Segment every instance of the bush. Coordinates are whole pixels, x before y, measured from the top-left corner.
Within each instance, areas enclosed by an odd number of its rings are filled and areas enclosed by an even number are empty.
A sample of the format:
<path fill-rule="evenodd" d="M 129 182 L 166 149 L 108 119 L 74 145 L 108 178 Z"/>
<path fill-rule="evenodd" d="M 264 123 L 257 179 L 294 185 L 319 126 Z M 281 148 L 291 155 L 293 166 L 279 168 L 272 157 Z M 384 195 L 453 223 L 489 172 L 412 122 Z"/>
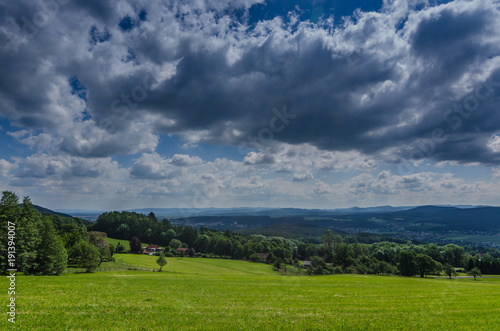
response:
<path fill-rule="evenodd" d="M 251 255 L 250 254 L 249 259 L 250 261 L 255 262 L 259 261 L 262 259 L 255 253 Z"/>
<path fill-rule="evenodd" d="M 336 274 L 342 274 L 343 272 L 342 268 L 341 266 L 337 266 L 333 268 L 333 273 Z"/>
<path fill-rule="evenodd" d="M 323 269 L 324 268 L 318 265 L 314 270 L 313 273 L 316 275 L 321 275 L 325 274 L 325 270 Z"/>

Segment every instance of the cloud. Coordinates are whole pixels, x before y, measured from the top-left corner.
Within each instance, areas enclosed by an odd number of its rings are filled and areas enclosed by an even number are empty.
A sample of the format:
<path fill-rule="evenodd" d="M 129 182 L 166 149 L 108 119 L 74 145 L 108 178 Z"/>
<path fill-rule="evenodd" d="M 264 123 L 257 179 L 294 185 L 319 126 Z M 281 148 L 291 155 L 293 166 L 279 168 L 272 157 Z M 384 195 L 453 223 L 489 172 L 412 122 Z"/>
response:
<path fill-rule="evenodd" d="M 314 178 L 313 175 L 309 173 L 305 173 L 307 174 L 295 174 L 293 177 L 293 181 L 298 182 L 306 181 L 315 179 Z"/>
<path fill-rule="evenodd" d="M 18 168 L 18 166 L 3 159 L 0 159 L 0 177 L 6 177 L 12 171 Z"/>
<path fill-rule="evenodd" d="M 243 164 L 248 165 L 260 165 L 267 164 L 265 165 L 273 164 L 275 161 L 274 157 L 271 155 L 266 154 L 262 153 L 250 152 L 244 158 Z"/>
<path fill-rule="evenodd" d="M 190 166 L 194 165 L 199 164 L 202 162 L 201 158 L 200 158 L 196 156 L 192 157 L 188 155 L 180 154 L 175 154 L 172 158 L 170 162 L 172 164 L 178 166 Z"/>
<path fill-rule="evenodd" d="M 15 163 L 12 167 L 19 170 L 13 175 L 17 178 L 32 178 L 43 179 L 66 180 L 71 181 L 72 178 L 94 178 L 107 177 L 111 180 L 113 172 L 117 173 L 119 169 L 117 162 L 112 161 L 111 158 L 93 159 L 83 159 L 65 155 L 55 156 L 44 154 L 39 155 L 34 155 L 24 158 L 14 157 Z"/>
<path fill-rule="evenodd" d="M 244 205 L 247 201 L 269 203 L 281 198 L 294 203 L 305 196 L 319 198 L 325 206 L 332 197 L 350 206 L 352 201 L 371 202 L 378 196 L 404 201 L 431 201 L 446 193 L 452 199 L 490 200 L 499 191 L 492 186 L 498 176 L 493 172 L 491 184 L 441 173 L 453 166 L 499 165 L 500 99 L 500 10 L 495 0 L 450 1 L 433 5 L 425 1 L 386 1 L 378 12 L 357 12 L 341 21 L 327 16 L 313 22 L 300 20 L 299 9 L 285 16 L 256 21 L 250 8 L 262 0 L 184 1 L 155 2 L 126 0 L 117 2 L 74 1 L 63 4 L 41 24 L 35 25 L 34 16 L 43 14 L 44 8 L 25 0 L 5 3 L 0 14 L 0 51 L 2 74 L 0 81 L 0 116 L 8 121 L 8 134 L 29 149 L 24 158 L 5 154 L 0 162 L 0 173 L 12 187 L 39 187 L 39 196 L 69 196 L 72 184 L 80 193 L 105 192 L 124 205 L 144 193 L 148 198 L 174 196 L 188 205 L 209 183 L 219 190 L 221 202 Z M 194 155 L 205 146 L 247 147 L 239 156 L 208 161 Z M 185 154 L 159 155 L 158 145 L 172 141 L 181 145 Z M 418 169 L 436 161 L 439 172 Z"/>
<path fill-rule="evenodd" d="M 176 175 L 180 175 L 180 171 L 173 169 L 170 165 L 170 160 L 166 160 L 162 158 L 159 154 L 155 153 L 149 154 L 150 153 L 145 153 L 135 162 L 130 171 L 130 175 L 135 178 L 155 180 L 163 179 L 172 178 Z"/>
<path fill-rule="evenodd" d="M 488 97 L 481 99 L 480 110 L 463 113 L 470 116 L 455 119 L 445 114 L 457 102 L 469 102 L 470 88 L 493 79 L 496 83 L 500 66 L 498 9 L 493 1 L 457 1 L 419 8 L 394 2 L 384 4 L 384 9 L 378 12 L 357 12 L 355 19 L 346 20 L 344 26 L 333 26 L 327 19 L 314 24 L 281 18 L 259 22 L 251 26 L 231 13 L 238 9 L 248 16 L 248 9 L 258 1 L 173 3 L 144 3 L 137 5 L 123 1 L 118 4 L 76 3 L 62 5 L 56 16 L 31 39 L 18 34 L 20 41 L 16 50 L 6 48 L 2 51 L 4 78 L 0 83 L 0 113 L 22 128 L 31 129 L 52 137 L 51 148 L 76 156 L 84 144 L 93 146 L 89 157 L 153 152 L 158 142 L 156 137 L 162 133 L 197 136 L 195 143 L 206 142 L 237 146 L 252 137 L 294 145 L 305 144 L 333 152 L 355 151 L 376 158 L 382 153 L 391 150 L 393 160 L 400 162 L 409 159 L 418 139 L 431 139 L 434 128 L 444 128 L 448 140 L 436 145 L 432 153 L 423 154 L 425 158 L 465 162 L 500 163 L 498 152 L 488 147 L 488 138 L 498 131 L 499 115 L 495 111 L 500 95 L 500 86 L 490 84 Z M 3 21 L 22 25 L 22 17 L 32 17 L 23 5 L 10 3 L 2 15 Z M 271 109 L 285 107 L 295 118 L 271 122 L 275 115 Z M 6 23 L 2 31 L 2 39 L 9 41 L 15 37 L 14 28 Z M 75 77 L 86 90 L 85 99 L 73 90 L 70 83 Z M 47 151 L 48 145 L 33 139 L 25 142 Z M 358 166 L 373 168 L 375 160 Z M 94 136 L 103 137 L 97 142 L 92 141 Z M 452 129 L 459 119 L 460 128 Z M 250 157 L 247 162 L 259 162 Z"/>

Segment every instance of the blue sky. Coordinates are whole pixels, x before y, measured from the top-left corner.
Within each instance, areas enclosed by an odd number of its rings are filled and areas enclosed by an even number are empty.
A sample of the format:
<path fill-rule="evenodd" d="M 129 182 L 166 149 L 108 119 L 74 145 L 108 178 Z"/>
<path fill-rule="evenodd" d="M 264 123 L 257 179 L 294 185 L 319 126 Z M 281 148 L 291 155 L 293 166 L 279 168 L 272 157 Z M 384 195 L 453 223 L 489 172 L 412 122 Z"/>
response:
<path fill-rule="evenodd" d="M 2 190 L 12 190 L 48 208 L 113 209 L 156 207 L 219 207 L 258 206 L 320 208 L 386 205 L 457 204 L 497 205 L 500 192 L 500 29 L 498 0 L 449 1 L 274 1 L 254 0 L 185 2 L 181 1 L 131 1 L 105 2 L 56 0 L 34 4 L 28 0 L 0 4 L 0 64 L 3 73 L 0 83 L 0 183 Z"/>

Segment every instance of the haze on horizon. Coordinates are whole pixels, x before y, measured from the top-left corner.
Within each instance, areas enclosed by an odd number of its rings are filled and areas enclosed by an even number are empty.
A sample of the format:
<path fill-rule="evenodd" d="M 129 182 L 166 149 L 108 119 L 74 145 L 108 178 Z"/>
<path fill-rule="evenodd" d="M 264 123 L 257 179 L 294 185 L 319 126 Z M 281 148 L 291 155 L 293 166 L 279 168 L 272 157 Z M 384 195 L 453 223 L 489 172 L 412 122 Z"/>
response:
<path fill-rule="evenodd" d="M 189 3 L 177 0 L 152 2 L 143 0 L 110 2 L 49 0 L 35 4 L 29 1 L 2 2 L 0 13 L 0 140 L 0 188 L 31 196 L 33 203 L 52 209 L 122 210 L 136 208 L 285 207 L 325 209 L 390 205 L 499 205 L 500 185 L 500 8 L 498 0 L 412 1 L 395 0 L 363 1 L 208 0 Z"/>

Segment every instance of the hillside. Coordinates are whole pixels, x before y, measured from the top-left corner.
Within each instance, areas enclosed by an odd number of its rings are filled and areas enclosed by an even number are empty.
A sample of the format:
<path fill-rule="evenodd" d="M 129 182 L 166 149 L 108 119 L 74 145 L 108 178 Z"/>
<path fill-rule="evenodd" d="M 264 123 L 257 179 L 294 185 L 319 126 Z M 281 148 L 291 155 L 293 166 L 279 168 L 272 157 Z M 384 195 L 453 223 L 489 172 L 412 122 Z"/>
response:
<path fill-rule="evenodd" d="M 500 324 L 499 297 L 493 294 L 500 292 L 500 278 L 486 278 L 476 281 L 469 279 L 429 279 L 359 275 L 295 276 L 295 268 L 289 267 L 287 277 L 272 270 L 271 266 L 260 263 L 215 259 L 167 258 L 168 263 L 162 272 L 138 271 L 114 271 L 89 274 L 68 274 L 57 276 L 23 277 L 17 288 L 22 305 L 16 325 L 20 329 L 57 330 L 61 329 L 146 330 L 164 329 L 181 330 L 362 330 L 460 330 L 472 327 L 479 330 L 496 330 Z M 156 257 L 126 254 L 116 257 L 130 264 L 157 268 Z"/>

